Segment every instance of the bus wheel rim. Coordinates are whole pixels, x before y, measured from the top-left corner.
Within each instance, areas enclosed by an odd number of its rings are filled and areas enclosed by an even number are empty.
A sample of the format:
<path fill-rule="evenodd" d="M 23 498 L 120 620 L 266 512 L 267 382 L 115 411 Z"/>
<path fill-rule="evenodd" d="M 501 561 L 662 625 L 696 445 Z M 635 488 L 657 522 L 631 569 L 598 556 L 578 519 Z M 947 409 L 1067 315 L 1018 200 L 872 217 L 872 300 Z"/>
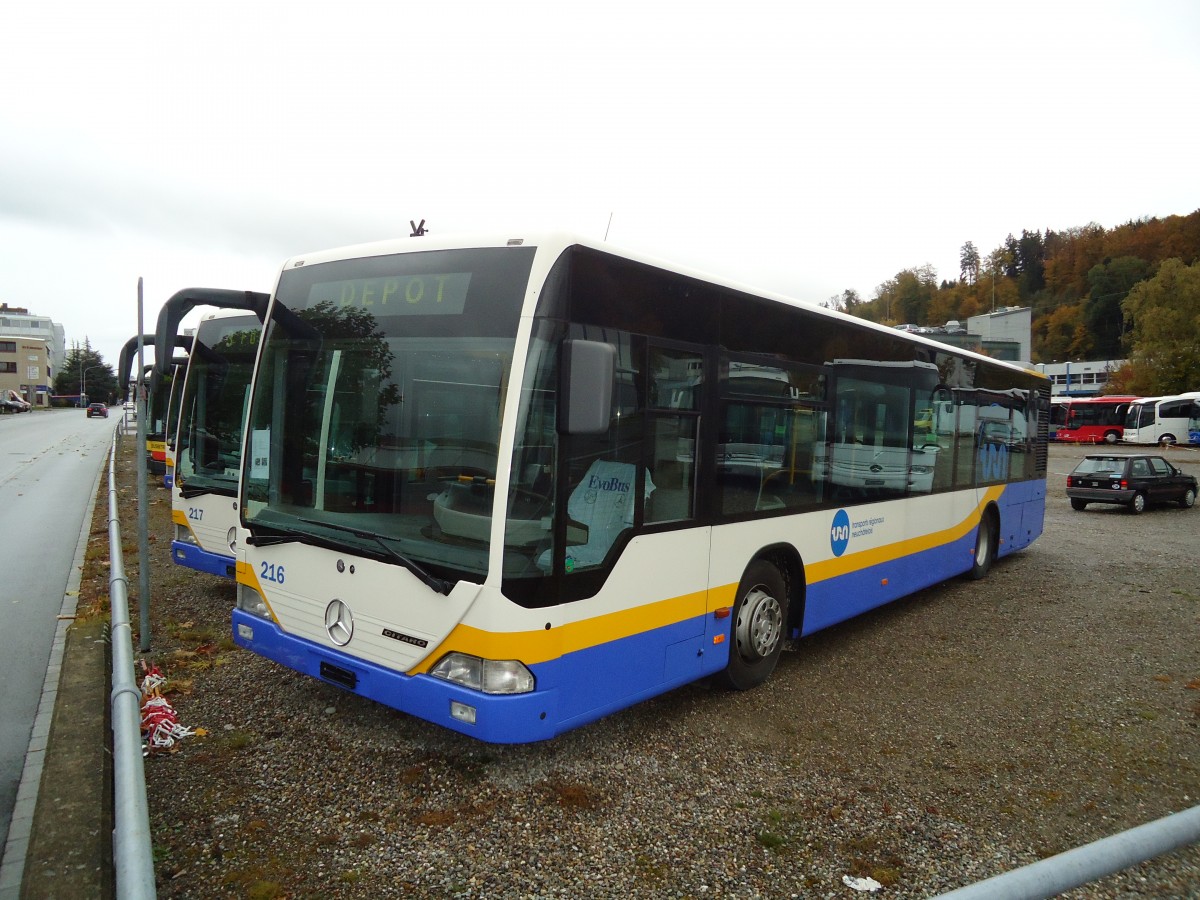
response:
<path fill-rule="evenodd" d="M 747 594 L 738 617 L 737 628 L 737 643 L 740 651 L 744 657 L 752 659 L 762 659 L 770 656 L 779 642 L 782 629 L 782 611 L 777 599 L 761 587 L 755 587 Z"/>
<path fill-rule="evenodd" d="M 976 546 L 975 559 L 976 565 L 983 566 L 987 561 L 989 557 L 991 549 L 990 526 L 985 519 L 981 524 Z"/>

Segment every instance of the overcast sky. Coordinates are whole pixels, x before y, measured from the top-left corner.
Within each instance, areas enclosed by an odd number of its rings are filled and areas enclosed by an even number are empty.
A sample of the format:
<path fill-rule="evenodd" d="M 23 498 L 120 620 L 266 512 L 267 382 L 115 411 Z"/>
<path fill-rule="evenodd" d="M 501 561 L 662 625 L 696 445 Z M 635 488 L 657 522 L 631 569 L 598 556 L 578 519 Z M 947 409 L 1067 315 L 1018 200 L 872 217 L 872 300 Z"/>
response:
<path fill-rule="evenodd" d="M 120 346 L 136 332 L 136 280 L 144 277 L 147 331 L 166 297 L 190 285 L 269 291 L 284 258 L 307 251 L 407 234 L 413 218 L 439 233 L 564 228 L 741 281 L 819 303 L 850 287 L 866 298 L 902 269 L 931 263 L 940 278 L 957 279 L 960 247 L 969 239 L 985 256 L 1011 233 L 1188 213 L 1200 208 L 1200 2 L 1109 2 L 710 3 L 609 0 L 603 3 L 224 2 L 184 3 L 47 0 L 6 8 L 0 71 L 0 299 L 62 323 L 69 345 L 86 337 L 115 367 Z"/>

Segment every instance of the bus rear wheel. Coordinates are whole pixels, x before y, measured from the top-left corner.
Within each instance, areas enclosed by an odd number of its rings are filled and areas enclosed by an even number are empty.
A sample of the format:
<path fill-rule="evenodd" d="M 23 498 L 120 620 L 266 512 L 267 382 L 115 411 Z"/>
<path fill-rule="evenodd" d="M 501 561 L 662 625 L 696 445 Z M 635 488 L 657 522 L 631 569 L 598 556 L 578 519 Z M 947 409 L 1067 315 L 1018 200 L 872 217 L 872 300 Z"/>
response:
<path fill-rule="evenodd" d="M 729 661 L 720 679 L 727 687 L 737 690 L 747 690 L 762 684 L 774 670 L 783 649 L 788 611 L 788 600 L 785 580 L 775 566 L 762 560 L 755 560 L 748 567 L 739 584 L 736 603 L 734 607 Z"/>
<path fill-rule="evenodd" d="M 988 574 L 997 555 L 999 539 L 999 528 L 994 510 L 988 509 L 984 513 L 978 526 L 976 544 L 974 552 L 972 566 L 968 573 L 969 577 L 973 580 L 981 580 Z"/>

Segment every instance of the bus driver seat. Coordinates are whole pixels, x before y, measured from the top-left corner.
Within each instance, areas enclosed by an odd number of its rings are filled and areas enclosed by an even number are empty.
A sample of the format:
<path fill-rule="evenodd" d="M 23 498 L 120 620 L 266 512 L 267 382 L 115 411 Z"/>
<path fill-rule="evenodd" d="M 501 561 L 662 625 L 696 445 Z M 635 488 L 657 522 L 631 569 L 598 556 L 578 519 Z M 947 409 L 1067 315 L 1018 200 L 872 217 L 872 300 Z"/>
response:
<path fill-rule="evenodd" d="M 587 526 L 587 540 L 584 544 L 567 546 L 566 556 L 568 573 L 577 568 L 593 567 L 602 563 L 620 534 L 633 526 L 635 505 L 632 501 L 637 469 L 633 464 L 607 460 L 595 460 L 572 492 L 567 504 L 569 520 Z M 648 470 L 645 474 L 644 498 L 648 501 L 656 488 Z M 551 550 L 546 550 L 539 558 L 538 566 L 547 571 L 551 565 Z"/>

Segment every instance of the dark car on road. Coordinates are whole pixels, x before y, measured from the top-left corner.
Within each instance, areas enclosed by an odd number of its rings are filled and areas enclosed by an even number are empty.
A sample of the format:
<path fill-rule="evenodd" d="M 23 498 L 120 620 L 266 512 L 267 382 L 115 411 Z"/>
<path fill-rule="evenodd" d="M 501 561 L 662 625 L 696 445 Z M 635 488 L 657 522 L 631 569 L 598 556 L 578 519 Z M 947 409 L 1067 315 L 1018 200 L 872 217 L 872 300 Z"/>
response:
<path fill-rule="evenodd" d="M 1194 506 L 1197 493 L 1197 478 L 1181 471 L 1160 455 L 1144 454 L 1119 455 L 1107 454 L 1090 454 L 1083 458 L 1067 478 L 1067 494 L 1074 510 L 1084 510 L 1089 503 L 1123 504 L 1134 514 L 1142 512 L 1149 504 L 1175 502 L 1185 509 Z"/>
<path fill-rule="evenodd" d="M 103 403 L 91 403 L 87 408 L 87 417 L 99 416 L 100 417 L 108 417 L 108 407 Z"/>

